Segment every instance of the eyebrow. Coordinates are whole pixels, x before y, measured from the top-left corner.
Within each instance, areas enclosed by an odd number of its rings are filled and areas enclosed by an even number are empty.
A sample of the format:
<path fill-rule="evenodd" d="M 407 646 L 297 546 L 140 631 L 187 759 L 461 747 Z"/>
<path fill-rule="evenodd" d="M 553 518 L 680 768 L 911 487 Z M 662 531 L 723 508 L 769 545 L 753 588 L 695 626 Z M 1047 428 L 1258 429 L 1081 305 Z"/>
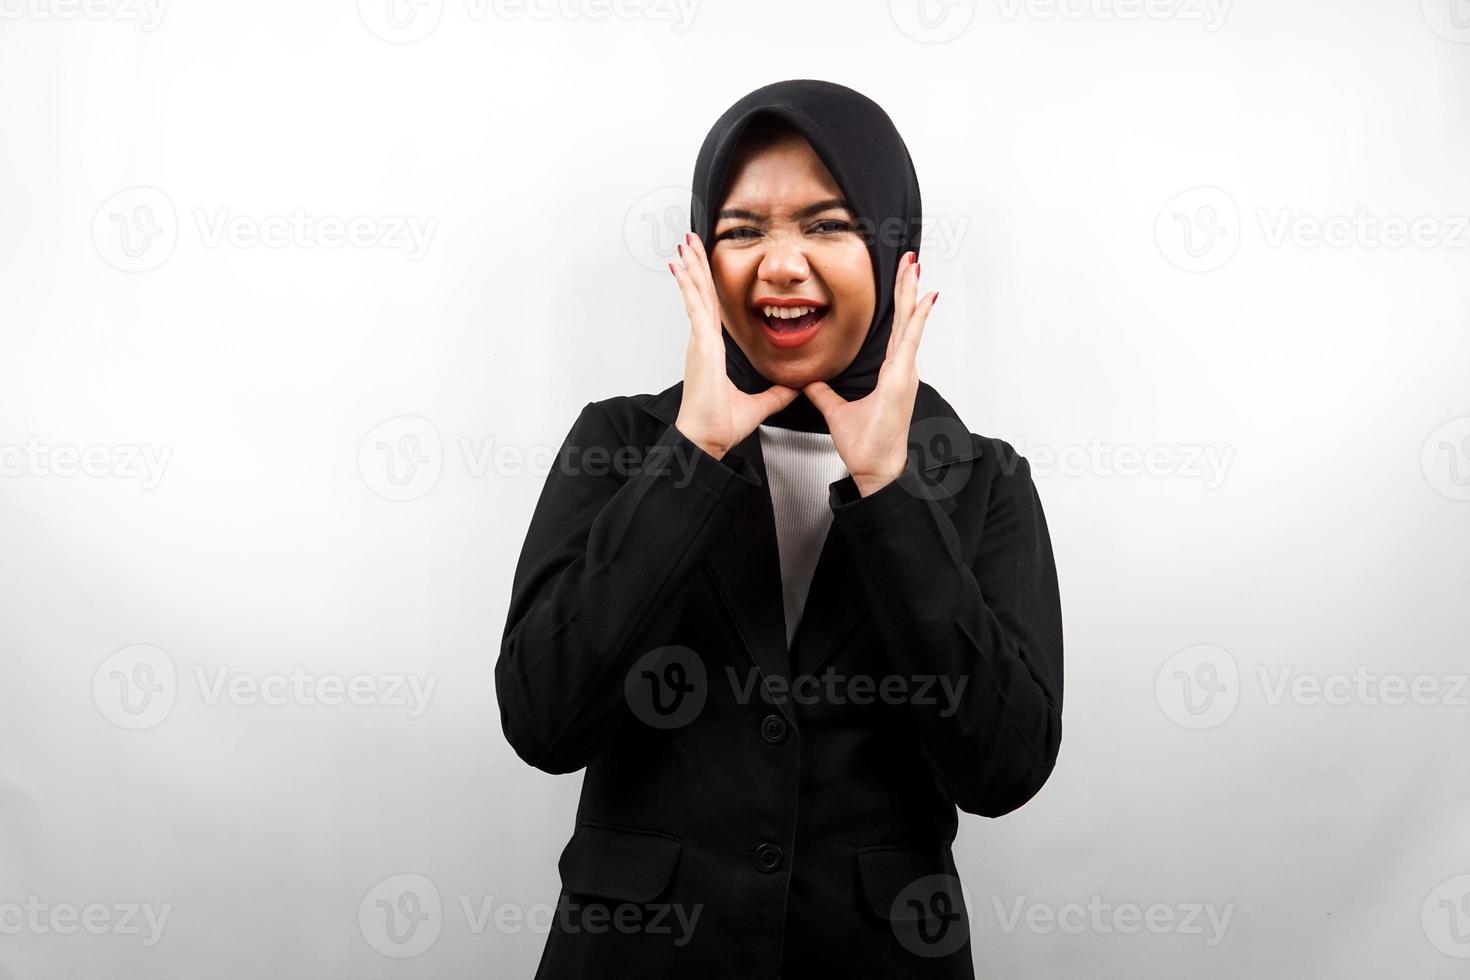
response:
<path fill-rule="evenodd" d="M 795 212 L 793 217 L 798 220 L 829 210 L 837 209 L 850 210 L 848 203 L 840 198 L 831 198 L 814 203 Z M 746 219 L 758 221 L 763 220 L 765 216 L 761 213 L 745 209 L 736 208 L 722 209 L 717 216 L 717 220 L 729 218 L 740 219 Z"/>

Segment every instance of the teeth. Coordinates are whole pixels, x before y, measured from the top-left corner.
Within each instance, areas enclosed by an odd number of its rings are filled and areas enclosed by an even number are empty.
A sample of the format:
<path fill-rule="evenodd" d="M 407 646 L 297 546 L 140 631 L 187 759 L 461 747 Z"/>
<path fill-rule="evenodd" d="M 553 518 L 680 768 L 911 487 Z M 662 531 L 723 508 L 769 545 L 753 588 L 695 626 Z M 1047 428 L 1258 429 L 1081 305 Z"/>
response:
<path fill-rule="evenodd" d="M 781 307 L 763 306 L 761 311 L 768 317 L 784 319 L 793 319 L 814 312 L 820 308 L 813 306 Z"/>

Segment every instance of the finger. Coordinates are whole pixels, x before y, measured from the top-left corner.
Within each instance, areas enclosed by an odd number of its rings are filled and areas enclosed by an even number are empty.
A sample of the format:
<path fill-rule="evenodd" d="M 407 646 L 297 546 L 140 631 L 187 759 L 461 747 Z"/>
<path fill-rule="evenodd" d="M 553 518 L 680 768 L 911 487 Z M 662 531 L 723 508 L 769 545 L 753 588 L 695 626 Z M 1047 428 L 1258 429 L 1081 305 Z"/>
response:
<path fill-rule="evenodd" d="M 830 412 L 848 403 L 845 399 L 834 391 L 825 382 L 815 381 L 805 386 L 802 390 L 806 396 L 821 413 L 825 417 L 829 417 Z"/>
<path fill-rule="evenodd" d="M 751 400 L 756 404 L 759 418 L 763 420 L 791 403 L 797 397 L 798 393 L 796 389 L 778 385 L 773 385 L 764 391 L 751 396 Z"/>
<path fill-rule="evenodd" d="M 937 299 L 938 291 L 926 295 L 917 305 L 916 311 L 903 338 L 898 347 L 900 360 L 910 364 L 915 363 L 917 352 L 928 317 Z"/>
<path fill-rule="evenodd" d="M 916 279 L 917 259 L 915 253 L 907 252 L 901 260 L 895 277 L 894 298 L 894 314 L 889 336 L 889 340 L 884 357 L 891 357 L 895 344 L 905 331 L 913 306 L 913 293 L 916 288 Z"/>
<path fill-rule="evenodd" d="M 708 255 L 699 236 L 692 232 L 687 232 L 681 250 L 681 255 L 689 266 L 696 274 L 696 280 L 703 294 L 712 306 L 718 306 L 718 297 L 714 286 L 712 272 Z"/>
<path fill-rule="evenodd" d="M 699 343 L 704 344 L 710 342 L 712 325 L 708 305 L 702 296 L 690 270 L 678 262 L 674 261 L 669 263 L 669 267 L 677 282 L 684 302 L 686 312 L 691 324 L 691 336 Z"/>

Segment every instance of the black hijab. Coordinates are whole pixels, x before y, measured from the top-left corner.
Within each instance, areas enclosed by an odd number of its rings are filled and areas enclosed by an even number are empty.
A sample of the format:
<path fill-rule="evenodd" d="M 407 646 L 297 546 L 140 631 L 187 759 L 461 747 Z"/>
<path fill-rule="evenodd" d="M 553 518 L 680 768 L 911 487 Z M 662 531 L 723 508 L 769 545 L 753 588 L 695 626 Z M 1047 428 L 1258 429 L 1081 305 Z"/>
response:
<path fill-rule="evenodd" d="M 863 343 L 850 365 L 826 383 L 848 401 L 872 392 L 885 355 L 893 319 L 893 284 L 899 261 L 906 251 L 918 252 L 921 232 L 921 202 L 916 173 L 906 146 L 887 113 L 869 98 L 845 86 L 822 80 L 797 79 L 768 84 L 746 95 L 724 112 L 708 133 L 697 157 L 692 186 L 691 226 L 712 253 L 717 210 L 722 202 L 730 167 L 743 130 L 756 117 L 771 115 L 800 131 L 832 175 L 852 209 L 871 257 L 875 278 L 875 311 Z M 740 390 L 753 394 L 772 386 L 754 367 L 726 328 L 723 332 L 729 377 Z M 764 420 L 766 425 L 811 432 L 828 432 L 824 416 L 800 393 L 790 405 Z"/>

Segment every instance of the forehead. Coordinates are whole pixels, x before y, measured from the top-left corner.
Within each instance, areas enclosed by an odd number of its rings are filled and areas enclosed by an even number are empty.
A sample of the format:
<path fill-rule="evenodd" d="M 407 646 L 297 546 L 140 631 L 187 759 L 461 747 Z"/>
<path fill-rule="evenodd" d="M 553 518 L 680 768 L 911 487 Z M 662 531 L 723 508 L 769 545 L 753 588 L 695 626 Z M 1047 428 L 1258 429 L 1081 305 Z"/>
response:
<path fill-rule="evenodd" d="M 780 215 L 796 211 L 817 201 L 843 197 L 837 183 L 805 138 L 797 134 L 789 134 L 776 141 L 756 148 L 742 149 L 732 162 L 722 208 L 736 208 Z"/>

